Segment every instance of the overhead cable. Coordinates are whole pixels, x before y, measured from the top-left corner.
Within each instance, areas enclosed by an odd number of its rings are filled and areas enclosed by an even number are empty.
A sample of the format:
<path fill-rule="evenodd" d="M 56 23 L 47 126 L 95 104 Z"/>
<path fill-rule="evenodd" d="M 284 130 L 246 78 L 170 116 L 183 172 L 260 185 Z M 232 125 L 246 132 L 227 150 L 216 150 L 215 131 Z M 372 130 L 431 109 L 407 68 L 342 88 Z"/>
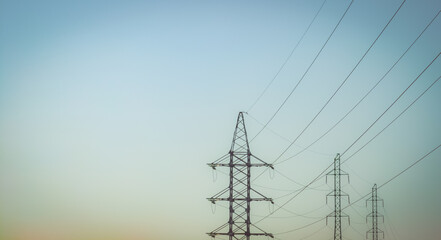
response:
<path fill-rule="evenodd" d="M 261 129 L 251 140 L 252 141 L 262 132 L 275 117 L 278 113 L 283 107 L 286 103 L 287 101 L 292 95 L 304 78 L 321 53 L 340 24 L 351 6 L 352 6 L 354 0 L 351 0 L 350 4 L 349 4 L 344 13 L 325 42 L 322 46 L 321 48 L 300 79 L 282 103 L 271 117 L 265 124 Z"/>
<path fill-rule="evenodd" d="M 379 80 L 350 110 L 339 120 L 330 128 L 318 138 L 310 144 L 308 146 L 304 147 L 300 151 L 293 155 L 279 162 L 279 164 L 282 163 L 299 155 L 310 148 L 313 145 L 319 141 L 335 128 L 338 125 L 356 108 L 357 108 L 362 101 L 376 88 L 391 71 L 397 64 L 407 53 L 414 45 L 417 41 L 433 22 L 439 15 L 441 11 L 439 11 L 426 26 L 418 36 L 412 43 L 395 62 L 388 70 Z"/>
<path fill-rule="evenodd" d="M 356 143 L 373 127 L 384 115 L 407 91 L 421 76 L 433 63 L 440 55 L 441 53 L 440 51 L 437 55 L 425 68 L 411 83 L 392 103 L 389 106 L 370 126 L 350 145 L 341 155 L 342 156 L 352 147 L 353 147 L 355 143 Z"/>
<path fill-rule="evenodd" d="M 407 0 L 404 0 L 387 23 L 383 28 L 381 32 L 377 35 L 376 39 L 374 40 L 366 51 L 349 73 L 344 80 L 334 92 L 332 95 L 323 106 L 317 113 L 313 118 L 293 141 L 285 149 L 274 161 L 273 164 L 279 160 L 291 147 L 309 127 L 321 113 L 326 107 L 346 82 L 355 70 L 364 59 L 365 57 L 369 52 L 383 33 L 395 17 L 402 7 L 406 1 Z"/>
<path fill-rule="evenodd" d="M 441 144 L 440 144 L 434 148 L 416 161 L 398 173 L 393 176 L 385 182 L 379 186 L 378 186 L 377 190 L 383 187 L 388 184 L 407 171 L 423 160 L 425 159 L 431 154 L 441 147 Z M 326 217 L 325 217 L 300 227 L 276 234 L 281 234 L 288 233 L 300 230 L 308 227 L 318 223 L 326 219 Z M 372 193 L 370 192 L 361 197 L 355 201 L 352 201 L 351 203 L 341 209 L 343 210 L 357 203 L 367 197 Z M 263 220 L 267 217 L 271 215 L 272 214 L 270 214 L 258 221 L 259 222 Z M 320 175 L 310 182 L 311 185 L 321 174 Z M 326 168 L 324 172 L 323 170 L 322 173 L 323 173 L 327 170 Z"/>
<path fill-rule="evenodd" d="M 413 102 L 409 105 L 398 115 L 387 125 L 380 131 L 368 141 L 361 147 L 346 159 L 343 162 L 347 161 L 360 151 L 373 140 L 379 135 L 392 124 L 403 114 L 417 101 L 436 83 L 440 80 L 441 76 L 439 76 L 430 86 L 426 88 L 426 90 L 421 93 Z"/>
<path fill-rule="evenodd" d="M 273 83 L 288 62 L 307 33 L 319 14 L 327 0 L 324 0 L 313 18 L 306 29 L 303 33 L 301 37 L 298 41 L 295 46 L 291 51 L 272 79 L 267 85 L 264 89 L 263 91 L 254 102 L 248 109 L 247 112 L 250 112 L 260 99 L 266 92 L 268 89 Z"/>

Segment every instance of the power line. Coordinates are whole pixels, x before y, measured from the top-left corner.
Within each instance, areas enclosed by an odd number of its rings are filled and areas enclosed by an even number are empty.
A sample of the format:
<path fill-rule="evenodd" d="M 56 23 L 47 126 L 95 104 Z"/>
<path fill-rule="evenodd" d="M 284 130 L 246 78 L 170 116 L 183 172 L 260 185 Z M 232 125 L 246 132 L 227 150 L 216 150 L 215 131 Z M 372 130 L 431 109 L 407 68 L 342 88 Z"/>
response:
<path fill-rule="evenodd" d="M 294 48 L 293 48 L 288 56 L 278 70 L 275 75 L 272 79 L 267 85 L 264 89 L 263 91 L 254 102 L 248 109 L 247 112 L 250 112 L 260 99 L 266 92 L 268 89 L 273 83 L 288 62 L 299 45 L 300 44 L 312 25 L 321 11 L 327 0 L 324 0 L 320 7 L 304 32 L 299 40 L 296 44 Z"/>
<path fill-rule="evenodd" d="M 302 238 L 298 239 L 299 240 L 303 240 L 311 237 L 322 231 L 322 230 L 327 228 L 327 227 L 325 224 L 323 227 L 306 236 Z M 292 231 L 288 231 L 286 232 L 276 233 L 279 235 L 290 233 Z M 315 224 L 316 223 L 309 225 L 310 226 Z"/>
<path fill-rule="evenodd" d="M 302 152 L 306 150 L 307 150 L 310 152 L 320 155 L 328 157 L 333 156 L 333 155 L 317 151 L 311 150 L 301 146 L 297 144 L 293 144 L 296 146 L 300 148 L 302 148 Z M 284 140 L 288 142 L 291 142 L 292 140 L 278 133 L 271 128 L 270 127 L 266 127 L 267 131 L 268 130 L 275 135 Z M 266 125 L 260 121 L 252 115 L 247 112 L 246 114 L 257 123 L 262 126 Z"/>
<path fill-rule="evenodd" d="M 411 44 L 395 62 L 388 70 L 366 94 L 350 109 L 347 113 L 322 135 L 310 144 L 294 155 L 291 156 L 278 163 L 279 164 L 284 162 L 299 155 L 310 148 L 313 145 L 319 141 L 324 137 L 330 132 L 348 116 L 354 109 L 358 107 L 361 102 L 376 88 L 398 63 L 407 53 L 414 45 L 419 39 L 422 35 L 434 21 L 437 18 L 441 11 L 439 11 L 426 26 L 418 36 Z"/>
<path fill-rule="evenodd" d="M 354 0 L 351 0 L 350 4 L 349 4 L 344 13 L 325 42 L 311 63 L 295 86 L 284 100 L 282 103 L 276 111 L 272 116 L 265 124 L 262 128 L 251 140 L 252 141 L 262 132 L 275 117 L 281 109 L 283 107 L 302 81 L 323 50 L 341 22 L 352 5 Z"/>
<path fill-rule="evenodd" d="M 426 93 L 441 77 L 440 75 L 424 92 L 423 92 L 401 113 L 388 125 L 374 137 L 374 138 L 377 136 L 387 128 L 391 124 L 397 119 L 408 109 L 418 100 L 420 99 L 420 97 Z M 311 185 L 316 181 L 324 176 L 323 173 L 327 171 L 333 164 L 331 164 L 323 171 L 312 181 L 308 184 L 306 185 L 291 198 L 284 204 L 282 206 L 286 205 L 289 201 L 291 201 L 307 188 Z M 345 160 L 344 159 L 343 163 L 349 160 L 349 158 Z M 373 140 L 372 138 L 368 143 Z M 418 77 L 422 75 L 420 73 L 420 75 Z M 367 145 L 366 143 L 363 147 L 366 145 Z M 360 148 L 357 152 L 360 150 L 361 150 Z M 423 73 L 425 71 L 424 69 Z M 352 154 L 351 158 L 353 156 Z M 439 55 L 438 53 L 438 55 L 437 58 Z"/>
<path fill-rule="evenodd" d="M 441 147 L 441 144 L 439 144 L 439 145 L 422 157 L 406 168 L 400 172 L 384 183 L 378 187 L 378 189 L 384 186 L 392 181 L 402 174 L 407 171 L 411 168 L 413 167 L 421 161 L 425 159 L 428 156 L 435 151 L 440 147 Z"/>
<path fill-rule="evenodd" d="M 360 151 L 373 140 L 379 135 L 392 124 L 403 114 L 417 101 L 436 83 L 440 80 L 441 76 L 440 76 L 427 88 L 409 105 L 397 116 L 387 125 L 379 132 L 367 142 L 360 148 L 346 159 L 344 162 L 348 161 L 351 158 Z"/>
<path fill-rule="evenodd" d="M 387 23 L 383 28 L 376 38 L 362 56 L 357 63 L 346 77 L 344 80 L 334 92 L 324 105 L 313 118 L 288 147 L 279 155 L 273 163 L 273 164 L 281 158 L 291 147 L 300 137 L 309 127 L 321 113 L 326 107 L 346 82 L 365 57 L 369 52 L 386 29 L 395 17 L 396 15 L 400 10 L 406 1 L 407 0 L 404 0 Z"/>
<path fill-rule="evenodd" d="M 350 159 L 351 158 L 368 144 L 379 135 L 386 129 L 405 112 L 429 90 L 434 84 L 440 80 L 441 76 L 440 76 L 424 91 L 407 107 L 396 117 L 384 128 L 372 138 L 364 145 L 348 158 L 343 161 L 342 163 L 344 163 Z M 441 53 L 441 51 L 432 61 L 419 75 L 401 94 L 383 114 L 369 127 L 368 128 L 362 135 L 366 133 L 373 125 L 386 112 L 407 90 L 427 69 L 436 59 Z M 333 164 L 329 165 L 325 171 L 330 168 Z M 320 177 L 321 179 L 324 175 Z"/>
<path fill-rule="evenodd" d="M 379 189 L 383 187 L 395 179 L 399 176 L 407 171 L 423 160 L 439 148 L 441 147 L 441 144 L 440 144 L 427 153 L 419 159 L 400 172 L 395 175 L 391 178 L 378 187 L 377 189 Z M 370 192 L 365 195 L 361 197 L 355 201 L 351 203 L 342 209 L 345 209 L 350 206 L 360 201 L 365 198 L 371 194 L 371 192 Z"/>
<path fill-rule="evenodd" d="M 313 184 L 315 182 L 324 176 L 323 174 L 332 166 L 333 166 L 333 162 L 324 170 L 310 182 L 306 185 L 292 197 L 283 204 L 272 213 L 270 215 L 277 211 L 282 207 L 283 207 L 299 195 L 307 188 Z M 386 111 L 404 94 L 407 90 L 426 70 L 436 59 L 441 53 L 439 53 L 435 58 L 419 75 L 404 91 L 393 103 Z M 426 93 L 428 89 L 432 87 L 434 83 L 433 84 L 429 86 L 429 88 L 420 95 L 416 100 L 418 100 L 422 95 Z M 266 218 L 264 218 L 258 221 L 259 222 Z M 439 80 L 441 78 L 438 78 L 435 82 Z M 367 129 L 369 130 L 372 126 L 372 125 Z M 349 159 L 346 159 L 343 163 L 347 161 Z M 363 134 L 367 132 L 367 130 L 363 133 Z M 417 101 L 414 101 L 411 105 L 415 102 Z M 380 116 L 381 117 L 385 112 Z M 401 114 L 397 117 L 401 116 Z M 379 117 L 378 119 L 375 121 L 378 121 Z"/>
<path fill-rule="evenodd" d="M 290 195 L 298 191 L 300 191 L 301 188 L 297 189 L 285 189 L 270 187 L 261 185 L 254 183 L 253 182 L 253 186 L 256 186 L 262 188 L 269 189 L 277 191 L 286 192 L 290 192 L 286 195 L 285 195 L 278 197 L 272 198 L 275 199 L 276 199 L 284 197 L 288 195 Z M 321 189 L 319 188 L 327 184 L 322 184 L 322 185 L 312 188 L 312 187 L 309 189 L 319 191 L 325 192 L 323 191 L 327 191 L 329 190 Z M 228 174 L 224 173 L 223 174 L 228 176 Z M 302 183 L 300 186 L 304 186 Z"/>
<path fill-rule="evenodd" d="M 439 148 L 441 147 L 441 144 L 440 144 L 430 151 L 413 163 L 406 168 L 395 175 L 378 187 L 377 189 L 379 189 L 390 183 L 392 181 L 396 179 L 396 178 L 404 173 L 426 158 L 435 151 Z M 275 233 L 275 236 L 276 235 L 293 232 L 296 231 L 303 229 L 318 223 L 319 222 L 326 219 L 326 217 L 324 217 L 320 219 L 300 227 L 287 231 L 280 233 Z M 371 192 L 369 192 L 355 201 L 352 202 L 346 206 L 341 209 L 343 210 L 357 203 L 365 198 L 371 194 Z M 319 176 L 323 174 L 329 167 L 328 168 L 321 172 L 322 173 L 318 176 L 312 181 L 309 183 L 311 184 L 319 178 Z M 262 219 L 258 221 L 259 222 L 265 219 L 265 218 Z M 291 198 L 288 202 L 292 200 Z M 284 205 L 288 203 L 286 201 L 286 203 Z M 267 217 L 269 216 L 268 214 Z"/>
<path fill-rule="evenodd" d="M 392 222 L 388 215 L 386 208 L 383 208 L 386 219 L 386 225 L 388 225 L 390 230 L 391 230 L 392 235 L 394 240 L 396 240 L 400 237 L 397 238 L 397 237 L 394 230 L 394 225 L 393 227 Z M 387 228 L 384 229 L 387 231 Z"/>
<path fill-rule="evenodd" d="M 294 216 L 281 216 L 277 217 L 273 216 L 267 218 L 276 219 L 285 219 L 289 218 L 302 217 L 312 219 L 317 219 L 322 217 L 315 217 L 307 216 L 307 214 L 309 214 L 318 210 L 327 205 L 325 204 L 320 207 L 309 211 L 303 214 L 296 213 L 292 211 L 282 208 L 285 211 L 293 215 Z M 229 207 L 224 205 L 220 203 L 217 203 L 215 204 L 225 209 L 229 209 Z M 261 215 L 256 214 L 250 214 L 251 216 L 256 217 L 266 217 Z"/>
<path fill-rule="evenodd" d="M 352 210 L 358 215 L 362 218 L 363 218 L 365 217 L 361 215 L 359 211 L 354 208 L 356 207 L 351 206 Z"/>
<path fill-rule="evenodd" d="M 349 169 L 352 173 L 351 175 L 355 175 L 356 176 L 363 181 L 369 185 L 372 185 L 372 183 L 367 180 L 363 177 L 359 176 L 361 175 L 359 174 L 352 168 L 347 164 L 344 166 Z M 350 186 L 356 193 L 357 191 L 351 184 Z"/>
<path fill-rule="evenodd" d="M 432 61 L 417 77 L 398 97 L 377 119 L 377 120 L 368 127 L 361 136 L 350 145 L 342 155 L 347 152 L 347 150 L 351 148 L 367 131 L 384 115 L 398 100 L 414 83 L 431 65 L 439 56 L 441 53 L 439 53 Z M 349 157 L 351 157 L 361 150 L 363 148 L 375 138 L 380 134 L 388 127 L 406 111 L 411 106 L 434 85 L 434 83 L 438 81 L 440 79 L 438 78 L 435 82 L 431 85 L 416 99 L 401 113 L 389 124 L 373 138 L 370 140 L 363 146 L 352 155 Z M 331 163 L 319 176 L 313 180 L 310 184 L 306 185 L 292 197 L 284 204 L 282 206 L 286 205 L 287 203 L 291 201 L 301 193 L 312 184 L 323 176 L 321 176 L 324 172 L 328 170 L 332 165 Z M 261 173 L 261 174 L 256 177 L 253 181 L 262 175 L 264 172 Z M 344 159 L 343 163 L 347 161 L 349 158 L 345 160 Z"/>
<path fill-rule="evenodd" d="M 306 215 L 309 214 L 313 212 L 318 210 L 319 209 L 323 208 L 323 206 L 321 206 L 317 208 L 303 214 L 300 214 L 289 210 L 283 207 L 281 207 L 281 209 L 295 216 L 296 217 L 300 217 L 312 219 L 317 219 L 322 217 L 318 217 L 308 216 Z M 280 206 L 279 205 L 275 203 L 276 206 Z"/>
<path fill-rule="evenodd" d="M 297 240 L 303 240 L 311 237 L 318 233 L 327 228 L 327 226 L 325 226 L 312 233 L 306 236 L 299 239 Z"/>
<path fill-rule="evenodd" d="M 301 189 L 300 191 L 284 203 L 283 204 L 278 206 L 278 208 L 273 211 L 273 212 L 269 214 L 265 217 L 256 222 L 256 224 L 262 221 L 279 210 L 281 209 L 291 201 L 299 195 L 307 188 L 320 178 L 333 164 L 332 164 L 325 169 L 316 177 L 310 182 L 302 188 Z"/>
<path fill-rule="evenodd" d="M 254 183 L 253 182 L 253 186 L 273 190 L 277 191 L 286 192 L 298 191 L 298 188 L 297 190 L 289 189 L 285 189 L 270 187 L 261 185 Z"/>
<path fill-rule="evenodd" d="M 300 216 L 305 217 L 306 217 L 306 215 L 317 211 L 329 205 L 325 204 L 323 204 L 323 205 L 319 207 L 309 211 L 301 214 L 297 213 L 291 211 L 286 209 L 287 208 L 281 208 L 284 210 L 289 213 L 293 214 L 295 216 L 288 216 L 272 217 L 269 218 L 292 218 Z M 308 216 L 308 218 L 317 219 L 322 217 L 314 217 Z M 262 215 L 261 217 L 263 217 Z"/>
<path fill-rule="evenodd" d="M 372 125 L 368 127 L 364 133 L 349 147 L 346 150 L 342 155 L 358 141 L 376 122 L 395 104 L 398 100 L 414 83 L 430 66 L 439 56 L 441 53 L 439 53 L 432 61 L 418 76 L 398 97 L 377 119 Z M 382 130 L 375 136 L 370 140 L 366 144 L 347 159 L 343 162 L 345 162 L 363 148 L 369 143 L 376 137 L 380 134 L 388 127 L 406 111 L 423 95 L 439 80 L 441 76 L 437 79 L 422 93 L 405 109 L 393 120 Z M 414 44 L 421 36 L 431 24 L 439 14 L 441 11 L 439 11 L 420 34 L 408 48 L 395 63 L 393 66 L 397 65 L 396 64 L 404 55 Z M 390 72 L 391 68 L 389 70 L 385 75 L 389 72 Z M 304 187 L 307 187 L 311 184 L 309 184 Z M 325 171 L 329 169 L 330 165 Z M 303 188 L 301 191 L 305 190 Z M 400 7 L 402 6 L 401 4 Z M 357 105 L 359 104 L 358 102 Z"/>
<path fill-rule="evenodd" d="M 302 189 L 303 188 L 298 189 L 289 193 L 283 195 L 275 198 L 272 198 L 275 200 L 283 198 L 291 195 L 297 193 L 295 192 L 299 192 L 303 190 Z M 310 188 L 308 189 L 312 189 L 314 188 Z M 322 191 L 321 189 L 320 191 Z"/>
<path fill-rule="evenodd" d="M 386 110 L 386 111 L 381 114 L 379 118 L 371 125 L 368 128 L 361 136 L 344 151 L 342 155 L 348 151 L 368 130 L 387 112 L 402 96 L 417 80 L 431 65 L 439 56 L 441 53 L 441 51 L 432 61 L 418 76 L 398 97 Z M 387 126 L 371 139 L 363 146 L 353 154 L 347 159 L 344 161 L 347 161 L 353 156 L 357 153 L 368 144 L 388 127 L 405 112 L 423 95 L 441 78 L 441 76 L 440 76 L 422 93 L 405 109 L 387 125 Z M 441 144 L 434 149 L 415 162 L 399 173 L 394 176 L 379 187 L 380 188 L 389 183 L 402 174 L 407 171 L 414 166 L 424 159 L 429 155 L 435 151 L 440 147 L 441 147 Z M 307 188 L 313 183 L 319 179 L 317 178 L 316 178 L 309 184 L 303 186 L 305 187 L 301 189 L 298 194 L 292 198 L 282 205 L 276 205 L 279 207 L 276 211 L 280 209 L 286 210 L 287 209 L 283 208 L 285 205 L 297 196 Z M 314 222 L 299 228 L 285 232 L 286 233 L 295 231 L 308 227 L 317 223 L 325 219 L 323 218 L 316 221 Z M 429 25 L 433 22 L 433 21 L 439 14 L 441 12 L 437 12 L 439 13 L 433 18 Z M 421 35 L 425 30 L 427 30 L 428 25 L 418 37 L 417 40 Z M 350 206 L 354 204 L 359 201 L 360 201 L 360 199 L 356 201 L 349 205 Z M 258 221 L 259 222 L 266 218 L 268 218 L 269 215 Z M 361 197 L 361 199 L 365 198 L 367 195 Z M 415 43 L 416 39 L 412 44 L 411 46 Z M 406 52 L 408 51 L 410 47 L 406 50 Z M 405 0 L 400 7 L 404 4 Z M 349 206 L 342 208 L 344 209 L 348 207 Z M 278 234 L 284 234 L 282 233 L 275 233 Z M 334 94 L 331 98 L 336 94 L 334 92 Z M 379 38 L 377 36 L 377 38 L 375 41 Z M 330 101 L 328 99 L 328 101 L 326 104 Z M 351 6 L 349 5 L 348 9 Z M 270 215 L 274 213 L 275 211 L 274 212 L 270 214 Z M 339 88 L 342 86 L 341 84 Z M 321 173 L 318 177 L 320 177 Z M 326 171 L 329 167 L 325 170 Z M 394 15 L 395 16 L 396 12 Z M 361 62 L 360 60 L 359 63 Z"/>
<path fill-rule="evenodd" d="M 386 110 L 369 128 L 348 148 L 345 152 L 351 147 L 375 124 L 398 100 L 415 82 L 431 65 L 439 56 L 441 53 L 441 51 L 431 62 L 417 77 L 398 97 Z M 278 208 L 272 213 L 270 215 L 279 210 L 296 197 L 312 184 L 319 179 L 324 176 L 323 174 L 333 165 L 331 164 L 315 178 L 311 182 L 306 185 L 296 194 Z M 438 81 L 441 77 L 440 75 L 424 92 L 422 92 L 419 96 L 401 113 L 388 125 L 378 134 L 374 138 L 382 132 L 404 113 L 408 109 Z M 408 170 L 419 162 L 426 158 L 430 154 L 441 146 L 441 144 L 421 158 L 413 164 L 380 186 L 378 187 L 380 188 L 387 184 L 403 173 Z M 317 223 L 326 218 L 324 218 L 310 224 L 288 231 L 290 232 L 302 229 Z M 356 203 L 370 194 L 369 193 L 358 200 L 343 208 L 344 209 Z M 259 222 L 265 219 L 265 217 L 257 221 Z M 369 142 L 373 140 L 372 138 Z M 348 159 L 344 160 L 347 161 Z"/>
<path fill-rule="evenodd" d="M 401 8 L 406 1 L 407 0 L 404 0 L 398 8 L 385 26 L 375 40 L 368 49 L 363 56 L 352 70 L 350 73 L 343 82 L 342 85 L 346 81 L 365 56 L 382 34 Z M 326 106 L 336 93 L 341 87 L 342 86 L 341 84 L 335 93 L 334 91 L 334 93 L 325 105 L 318 113 L 302 132 L 276 159 L 271 164 L 275 164 L 283 155 L 294 143 L 300 136 L 309 126 L 315 119 Z M 413 83 L 398 97 L 398 99 L 394 102 L 396 102 Z M 265 171 L 262 172 L 262 173 L 253 179 L 253 181 L 260 177 Z M 426 68 L 423 72 L 431 65 L 436 58 L 435 58 Z M 391 106 L 377 119 L 377 120 L 383 116 L 384 114 Z M 370 128 L 370 127 L 364 132 L 366 133 Z M 328 170 L 332 165 L 332 164 L 327 168 Z M 340 155 L 343 156 L 343 155 L 346 151 Z M 264 129 L 266 125 L 265 125 L 263 129 L 262 130 Z"/>
<path fill-rule="evenodd" d="M 296 181 L 279 171 L 275 169 L 273 170 L 278 173 L 285 178 L 290 181 L 294 183 L 303 187 L 305 186 L 305 185 Z M 318 187 L 314 188 L 310 187 L 309 189 L 319 191 L 327 191 L 329 190 L 322 189 L 318 189 Z"/>
<path fill-rule="evenodd" d="M 367 129 L 351 144 L 341 155 L 343 155 L 369 131 L 384 115 L 407 91 L 420 77 L 432 64 L 440 55 L 441 53 L 441 51 L 425 68 L 411 83 L 393 102 Z"/>
<path fill-rule="evenodd" d="M 306 225 L 293 229 L 287 231 L 276 233 L 274 234 L 276 235 L 280 235 L 284 234 L 289 233 L 303 229 L 316 224 L 324 220 L 326 218 L 322 218 Z"/>

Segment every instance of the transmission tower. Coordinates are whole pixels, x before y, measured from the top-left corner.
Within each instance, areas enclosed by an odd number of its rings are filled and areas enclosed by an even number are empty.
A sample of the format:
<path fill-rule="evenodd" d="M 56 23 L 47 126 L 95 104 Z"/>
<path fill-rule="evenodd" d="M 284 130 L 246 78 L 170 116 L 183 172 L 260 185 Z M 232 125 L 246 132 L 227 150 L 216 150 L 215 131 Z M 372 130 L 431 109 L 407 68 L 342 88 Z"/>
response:
<path fill-rule="evenodd" d="M 214 169 L 217 167 L 229 167 L 229 186 L 212 197 L 207 199 L 214 204 L 218 201 L 225 201 L 229 202 L 229 218 L 228 222 L 207 234 L 214 238 L 219 235 L 229 236 L 229 240 L 238 239 L 244 239 L 249 240 L 251 236 L 268 236 L 273 238 L 273 235 L 264 231 L 251 223 L 250 214 L 250 206 L 252 201 L 269 201 L 273 203 L 272 199 L 266 197 L 252 188 L 251 187 L 251 167 L 268 167 L 273 168 L 272 164 L 268 164 L 251 154 L 248 141 L 243 114 L 241 111 L 238 116 L 232 143 L 231 148 L 228 154 L 214 162 L 207 164 Z M 252 163 L 251 159 L 257 159 L 258 163 Z M 259 197 L 251 197 L 252 193 Z"/>
<path fill-rule="evenodd" d="M 344 175 L 348 176 L 348 183 L 349 181 L 349 175 L 345 172 L 340 169 L 340 154 L 338 153 L 334 159 L 334 169 L 329 172 L 326 176 L 326 182 L 328 176 L 331 175 L 334 177 L 334 190 L 328 194 L 327 193 L 326 199 L 326 203 L 329 196 L 334 196 L 334 204 L 335 206 L 334 211 L 327 215 L 326 220 L 326 225 L 329 217 L 333 217 L 335 221 L 334 232 L 334 240 L 342 240 L 341 219 L 343 217 L 347 217 L 350 225 L 349 215 L 342 213 L 341 207 L 341 197 L 348 197 L 348 203 L 349 201 L 349 195 L 345 193 L 341 190 L 341 176 Z"/>
<path fill-rule="evenodd" d="M 366 206 L 369 201 L 372 203 L 372 209 L 371 213 L 368 214 L 366 218 L 366 222 L 368 221 L 368 217 L 372 219 L 372 228 L 366 232 L 366 237 L 367 239 L 370 233 L 372 236 L 372 240 L 379 240 L 379 233 L 383 234 L 382 235 L 382 238 L 384 238 L 384 232 L 378 228 L 378 217 L 382 218 L 384 223 L 384 217 L 383 215 L 378 213 L 377 204 L 380 200 L 382 202 L 383 208 L 384 206 L 384 201 L 377 196 L 377 186 L 375 183 L 372 189 L 372 196 L 368 199 L 366 201 Z"/>

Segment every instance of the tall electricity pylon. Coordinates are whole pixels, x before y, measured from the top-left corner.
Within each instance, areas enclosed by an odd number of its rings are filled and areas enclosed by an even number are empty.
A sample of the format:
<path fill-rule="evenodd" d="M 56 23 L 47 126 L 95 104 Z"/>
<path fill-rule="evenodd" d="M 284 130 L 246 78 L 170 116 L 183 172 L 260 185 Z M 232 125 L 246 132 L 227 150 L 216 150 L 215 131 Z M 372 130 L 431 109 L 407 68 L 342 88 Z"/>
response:
<path fill-rule="evenodd" d="M 268 167 L 273 168 L 272 164 L 268 164 L 251 154 L 248 141 L 243 114 L 241 111 L 238 116 L 230 152 L 216 161 L 207 165 L 214 169 L 217 167 L 229 167 L 229 186 L 212 197 L 207 199 L 213 203 L 214 205 L 216 201 L 225 201 L 229 202 L 229 218 L 228 222 L 207 234 L 214 238 L 219 235 L 229 236 L 229 240 L 238 239 L 244 239 L 249 240 L 251 236 L 268 236 L 273 238 L 273 234 L 265 232 L 251 223 L 250 215 L 251 201 L 269 201 L 273 203 L 272 199 L 266 197 L 252 188 L 251 187 L 251 167 Z M 260 163 L 252 163 L 251 158 L 255 159 Z M 252 193 L 259 197 L 251 197 Z M 224 195 L 229 195 L 226 197 L 221 197 Z"/>
<path fill-rule="evenodd" d="M 368 199 L 366 201 L 366 207 L 369 200 L 372 204 L 372 209 L 371 213 L 368 214 L 366 218 L 366 222 L 368 221 L 368 217 L 372 219 L 372 228 L 366 232 L 366 239 L 370 233 L 372 236 L 372 240 L 379 240 L 379 233 L 383 234 L 382 235 L 382 238 L 384 238 L 384 232 L 378 228 L 378 217 L 382 218 L 384 223 L 384 217 L 383 215 L 378 213 L 377 204 L 380 200 L 382 202 L 383 208 L 384 206 L 384 201 L 377 196 L 377 186 L 375 183 L 372 189 L 372 196 Z"/>
<path fill-rule="evenodd" d="M 349 175 L 345 172 L 340 169 L 340 154 L 338 153 L 334 160 L 334 169 L 329 172 L 326 176 L 326 182 L 329 175 L 334 176 L 334 190 L 328 194 L 327 193 L 326 199 L 326 203 L 329 196 L 334 196 L 334 203 L 335 207 L 333 212 L 326 216 L 326 225 L 329 217 L 335 218 L 334 236 L 334 240 L 342 240 L 341 219 L 343 217 L 347 217 L 350 225 L 349 216 L 341 212 L 341 196 L 347 196 L 349 201 L 349 195 L 341 191 L 341 175 L 347 175 L 349 180 Z"/>

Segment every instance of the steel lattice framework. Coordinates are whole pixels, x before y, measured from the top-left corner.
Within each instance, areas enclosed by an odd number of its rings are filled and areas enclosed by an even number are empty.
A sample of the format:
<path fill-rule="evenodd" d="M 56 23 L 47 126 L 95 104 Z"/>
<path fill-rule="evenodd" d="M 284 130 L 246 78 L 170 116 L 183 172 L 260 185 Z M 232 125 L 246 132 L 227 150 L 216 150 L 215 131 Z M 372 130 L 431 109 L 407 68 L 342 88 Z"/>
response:
<path fill-rule="evenodd" d="M 327 180 L 327 176 L 332 175 L 334 178 L 334 190 L 328 194 L 327 193 L 326 199 L 326 203 L 329 196 L 334 196 L 334 203 L 335 207 L 333 212 L 326 216 L 326 225 L 329 217 L 333 217 L 335 221 L 334 234 L 334 240 L 342 240 L 341 217 L 347 217 L 350 224 L 349 216 L 343 213 L 341 209 L 341 197 L 348 197 L 349 202 L 349 195 L 345 193 L 341 190 L 341 176 L 344 175 L 348 176 L 348 182 L 349 180 L 349 175 L 345 172 L 340 169 L 340 154 L 337 154 L 334 160 L 334 169 L 329 172 L 326 176 L 326 182 Z"/>
<path fill-rule="evenodd" d="M 379 240 L 379 233 L 383 234 L 382 235 L 382 238 L 384 238 L 384 232 L 378 228 L 378 217 L 382 218 L 384 223 L 384 217 L 383 215 L 378 213 L 378 209 L 377 208 L 378 204 L 377 204 L 380 200 L 382 203 L 384 208 L 384 201 L 377 196 L 377 186 L 375 183 L 372 189 L 372 196 L 368 199 L 366 201 L 366 206 L 368 202 L 372 202 L 372 209 L 371 213 L 368 214 L 366 218 L 366 222 L 368 221 L 368 217 L 372 219 L 372 228 L 366 232 L 366 239 L 370 233 L 372 236 L 372 240 Z"/>
<path fill-rule="evenodd" d="M 238 116 L 231 147 L 229 153 L 225 155 L 216 161 L 207 165 L 215 169 L 218 167 L 229 167 L 229 186 L 212 197 L 207 199 L 214 204 L 218 201 L 225 201 L 229 202 L 229 218 L 228 222 L 207 234 L 213 238 L 219 235 L 229 236 L 229 240 L 238 239 L 245 239 L 249 240 L 251 236 L 268 236 L 273 238 L 273 235 L 264 231 L 251 223 L 250 215 L 251 205 L 251 201 L 269 201 L 273 203 L 272 199 L 266 197 L 252 188 L 251 187 L 251 167 L 268 167 L 273 168 L 272 164 L 267 163 L 251 154 L 248 141 L 243 114 L 241 111 Z M 251 158 L 256 159 L 258 163 L 252 163 Z M 255 197 L 252 198 L 252 193 Z"/>

